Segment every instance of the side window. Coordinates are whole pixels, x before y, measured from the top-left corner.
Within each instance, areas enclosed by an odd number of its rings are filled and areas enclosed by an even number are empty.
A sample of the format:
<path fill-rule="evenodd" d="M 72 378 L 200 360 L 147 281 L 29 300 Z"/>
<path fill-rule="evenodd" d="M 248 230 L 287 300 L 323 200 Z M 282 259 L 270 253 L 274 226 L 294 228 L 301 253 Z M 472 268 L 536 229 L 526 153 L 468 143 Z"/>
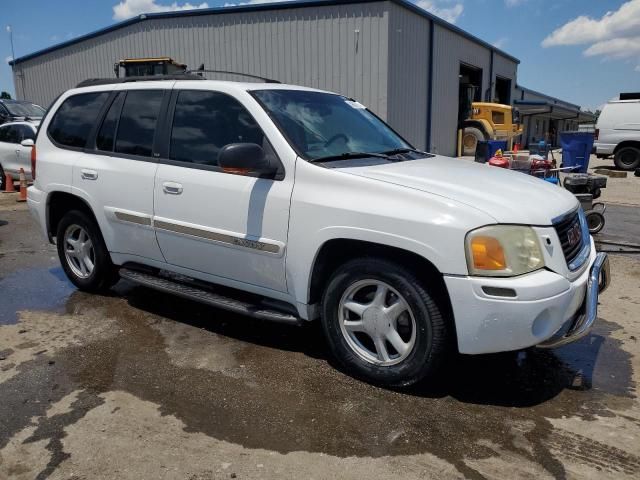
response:
<path fill-rule="evenodd" d="M 20 143 L 22 138 L 21 132 L 18 127 L 20 127 L 16 125 L 11 125 L 6 127 L 6 142 L 16 144 Z"/>
<path fill-rule="evenodd" d="M 116 132 L 120 115 L 126 92 L 120 92 L 114 100 L 109 109 L 104 119 L 97 136 L 96 141 L 96 146 L 98 150 L 109 151 L 113 151 Z"/>
<path fill-rule="evenodd" d="M 218 153 L 224 146 L 234 143 L 254 143 L 263 147 L 268 156 L 274 155 L 272 149 L 262 131 L 249 112 L 235 99 L 225 94 L 207 91 L 181 91 L 178 96 L 175 108 L 170 144 L 170 159 L 179 161 L 212 166 L 217 166 Z"/>
<path fill-rule="evenodd" d="M 152 156 L 153 140 L 163 96 L 163 90 L 142 90 L 138 91 L 128 91 L 124 103 L 117 131 L 115 147 L 116 152 L 134 155 L 147 156 Z"/>
<path fill-rule="evenodd" d="M 7 142 L 8 134 L 8 127 L 0 127 L 0 142 Z"/>
<path fill-rule="evenodd" d="M 34 129 L 26 125 L 20 125 L 19 127 L 21 131 L 21 141 L 24 140 L 28 139 L 35 140 L 35 136 L 36 136 Z"/>
<path fill-rule="evenodd" d="M 109 96 L 109 92 L 97 92 L 91 93 L 75 95 L 66 99 L 56 112 L 49 126 L 48 132 L 51 138 L 56 142 L 65 146 L 81 148 L 85 147 L 90 131 L 98 116 L 101 109 Z"/>

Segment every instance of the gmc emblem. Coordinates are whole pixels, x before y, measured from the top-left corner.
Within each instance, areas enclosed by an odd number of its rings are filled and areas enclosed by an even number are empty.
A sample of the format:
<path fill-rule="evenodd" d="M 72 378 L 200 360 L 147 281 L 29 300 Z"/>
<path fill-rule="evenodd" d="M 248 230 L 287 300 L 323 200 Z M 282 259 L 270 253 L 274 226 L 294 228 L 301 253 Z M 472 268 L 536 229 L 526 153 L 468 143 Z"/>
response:
<path fill-rule="evenodd" d="M 580 225 L 577 221 L 567 232 L 567 236 L 570 247 L 573 247 L 580 241 L 581 237 L 581 230 Z"/>

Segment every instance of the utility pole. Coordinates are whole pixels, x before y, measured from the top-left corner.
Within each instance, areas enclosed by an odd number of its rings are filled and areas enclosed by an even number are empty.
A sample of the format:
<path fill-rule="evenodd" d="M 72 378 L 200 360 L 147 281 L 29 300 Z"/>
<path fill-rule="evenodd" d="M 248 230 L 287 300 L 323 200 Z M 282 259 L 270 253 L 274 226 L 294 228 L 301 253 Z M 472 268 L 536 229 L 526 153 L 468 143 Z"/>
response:
<path fill-rule="evenodd" d="M 15 62 L 15 50 L 14 49 L 13 34 L 11 25 L 7 25 L 6 28 L 10 38 L 12 62 Z M 22 98 L 25 98 L 25 94 L 24 73 L 22 72 L 16 72 L 14 78 L 14 88 L 16 91 L 16 97 L 18 97 L 17 93 L 17 89 L 15 83 L 15 76 L 21 77 L 22 91 Z M 15 63 L 12 67 L 12 74 L 14 70 Z"/>
<path fill-rule="evenodd" d="M 10 25 L 7 25 L 6 28 L 7 32 L 9 33 L 10 39 L 11 48 L 12 60 L 15 60 L 14 43 L 13 41 L 12 28 Z"/>

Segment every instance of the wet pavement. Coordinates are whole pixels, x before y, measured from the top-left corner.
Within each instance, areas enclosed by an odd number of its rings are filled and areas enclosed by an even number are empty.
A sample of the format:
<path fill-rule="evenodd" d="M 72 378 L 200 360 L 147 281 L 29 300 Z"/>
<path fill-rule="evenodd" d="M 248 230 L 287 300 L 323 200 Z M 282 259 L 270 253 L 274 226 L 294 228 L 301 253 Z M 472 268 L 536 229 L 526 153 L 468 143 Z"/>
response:
<path fill-rule="evenodd" d="M 24 210 L 0 212 L 0 219 L 9 221 L 0 233 L 0 478 L 169 478 L 182 479 L 257 478 L 640 478 L 640 405 L 637 394 L 640 323 L 640 259 L 635 256 L 612 257 L 613 285 L 603 296 L 599 321 L 591 335 L 579 342 L 553 351 L 531 349 L 521 353 L 452 358 L 439 380 L 404 391 L 381 390 L 351 378 L 332 363 L 318 326 L 290 327 L 249 319 L 121 282 L 107 295 L 91 295 L 76 291 L 63 276 L 52 249 L 45 246 Z M 11 225 L 20 225 L 24 234 L 17 240 Z"/>

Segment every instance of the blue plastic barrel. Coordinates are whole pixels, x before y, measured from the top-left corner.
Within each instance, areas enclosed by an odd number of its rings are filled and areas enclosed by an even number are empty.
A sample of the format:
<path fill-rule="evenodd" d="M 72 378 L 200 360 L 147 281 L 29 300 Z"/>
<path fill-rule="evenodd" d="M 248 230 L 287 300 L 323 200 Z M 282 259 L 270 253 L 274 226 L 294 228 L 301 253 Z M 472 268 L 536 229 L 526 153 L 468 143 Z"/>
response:
<path fill-rule="evenodd" d="M 562 159 L 563 167 L 573 167 L 575 173 L 587 173 L 590 156 L 594 142 L 594 134 L 589 132 L 561 132 L 560 137 L 562 152 Z"/>
<path fill-rule="evenodd" d="M 493 140 L 491 140 L 487 141 L 487 142 L 489 146 L 488 152 L 489 156 L 488 159 L 490 159 L 495 156 L 495 154 L 498 150 L 502 150 L 504 153 L 507 149 L 507 141 Z"/>

